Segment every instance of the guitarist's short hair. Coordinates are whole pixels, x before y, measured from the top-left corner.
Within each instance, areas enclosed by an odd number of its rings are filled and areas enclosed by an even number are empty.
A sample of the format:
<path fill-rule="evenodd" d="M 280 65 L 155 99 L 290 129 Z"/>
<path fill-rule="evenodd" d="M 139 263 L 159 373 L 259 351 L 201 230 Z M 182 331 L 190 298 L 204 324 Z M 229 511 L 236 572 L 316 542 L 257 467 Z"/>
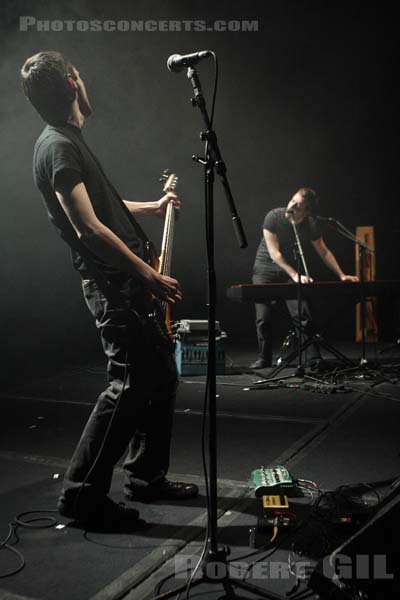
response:
<path fill-rule="evenodd" d="M 58 122 L 66 122 L 70 113 L 72 103 L 75 97 L 75 91 L 71 89 L 67 82 L 67 77 L 74 74 L 74 67 L 70 61 L 59 52 L 55 51 L 42 51 L 28 58 L 25 62 L 21 70 L 21 84 L 25 95 L 46 123 L 52 124 Z"/>

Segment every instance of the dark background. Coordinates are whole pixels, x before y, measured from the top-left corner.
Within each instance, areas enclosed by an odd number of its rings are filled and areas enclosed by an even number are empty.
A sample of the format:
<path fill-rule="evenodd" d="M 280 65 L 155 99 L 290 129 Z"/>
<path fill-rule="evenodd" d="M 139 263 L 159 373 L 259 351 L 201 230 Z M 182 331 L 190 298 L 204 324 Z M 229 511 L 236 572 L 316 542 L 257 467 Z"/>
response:
<path fill-rule="evenodd" d="M 246 251 L 238 248 L 221 188 L 217 181 L 215 199 L 216 254 L 219 298 L 218 317 L 232 341 L 239 343 L 254 339 L 253 307 L 233 304 L 224 298 L 229 284 L 249 282 L 255 251 L 260 240 L 263 217 L 269 209 L 285 204 L 300 186 L 311 186 L 319 192 L 322 215 L 334 216 L 351 229 L 358 225 L 376 226 L 377 278 L 399 278 L 399 223 L 395 155 L 397 136 L 394 90 L 397 86 L 397 22 L 388 4 L 293 0 L 238 2 L 103 2 L 27 2 L 3 0 L 1 7 L 0 102 L 1 233 L 0 237 L 2 373 L 9 375 L 38 364 L 88 360 L 100 350 L 95 328 L 80 296 L 79 279 L 71 267 L 68 251 L 48 224 L 39 193 L 33 186 L 31 168 L 33 144 L 44 125 L 20 92 L 19 70 L 27 57 L 41 50 L 56 49 L 66 54 L 82 73 L 95 113 L 85 126 L 84 134 L 123 197 L 130 199 L 156 199 L 161 196 L 158 176 L 166 166 L 178 173 L 184 206 L 176 235 L 173 272 L 184 288 L 185 298 L 175 313 L 176 318 L 205 318 L 206 269 L 202 169 L 191 161 L 191 154 L 203 152 L 198 132 L 203 128 L 200 114 L 190 106 L 190 85 L 184 73 L 172 74 L 165 68 L 168 55 L 212 48 L 219 56 L 220 72 L 215 124 L 231 185 L 250 245 Z M 39 19 L 259 19 L 259 32 L 84 32 L 19 32 L 19 15 L 31 15 Z M 332 339 L 352 340 L 354 332 L 352 307 L 320 327 Z M 324 237 L 346 272 L 354 272 L 354 245 L 328 231 Z M 398 337 L 397 322 L 384 304 L 380 313 L 382 338 L 390 340 Z M 214 82 L 212 60 L 203 62 L 197 67 L 208 99 Z M 158 245 L 161 235 L 162 221 L 144 217 L 142 224 Z M 333 275 L 312 259 L 314 278 L 331 279 Z"/>

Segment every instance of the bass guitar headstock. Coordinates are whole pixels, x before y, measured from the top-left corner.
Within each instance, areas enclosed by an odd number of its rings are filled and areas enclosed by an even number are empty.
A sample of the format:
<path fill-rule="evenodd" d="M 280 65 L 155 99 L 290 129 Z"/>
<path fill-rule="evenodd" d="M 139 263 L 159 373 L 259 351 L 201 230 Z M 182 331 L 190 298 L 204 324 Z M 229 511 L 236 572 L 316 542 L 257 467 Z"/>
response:
<path fill-rule="evenodd" d="M 164 183 L 163 187 L 163 191 L 166 193 L 171 191 L 175 191 L 178 181 L 178 177 L 173 173 L 172 173 L 167 169 L 165 170 L 164 170 L 160 178 L 160 181 Z"/>

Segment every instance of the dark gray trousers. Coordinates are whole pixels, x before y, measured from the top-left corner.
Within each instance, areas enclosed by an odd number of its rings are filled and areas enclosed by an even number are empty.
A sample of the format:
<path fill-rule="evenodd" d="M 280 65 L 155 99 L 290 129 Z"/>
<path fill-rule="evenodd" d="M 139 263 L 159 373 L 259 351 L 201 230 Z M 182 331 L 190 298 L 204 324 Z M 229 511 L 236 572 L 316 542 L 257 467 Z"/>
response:
<path fill-rule="evenodd" d="M 129 483 L 144 485 L 150 481 L 166 474 L 169 467 L 170 444 L 177 383 L 177 373 L 173 352 L 165 347 L 158 348 L 147 339 L 146 333 L 136 317 L 131 318 L 128 311 L 114 308 L 101 292 L 93 280 L 84 280 L 82 285 L 86 302 L 96 321 L 101 337 L 103 348 L 108 360 L 107 372 L 109 385 L 99 397 L 75 450 L 65 477 L 62 497 L 66 503 L 73 502 L 79 492 L 79 502 L 96 500 L 109 492 L 114 466 L 128 448 L 128 453 L 123 466 Z M 129 306 L 129 285 L 123 290 Z"/>
<path fill-rule="evenodd" d="M 272 364 L 272 302 L 255 303 L 256 321 L 256 327 L 260 358 L 264 359 L 268 364 Z M 312 334 L 312 322 L 311 315 L 307 301 L 302 300 L 301 315 L 299 320 L 297 299 L 285 301 L 297 335 L 299 335 L 299 325 L 302 332 L 302 341 L 306 341 L 308 337 Z M 254 267 L 252 282 L 254 284 L 282 283 L 293 282 L 284 271 L 265 267 L 256 263 Z M 316 354 L 313 344 L 310 348 L 309 355 Z"/>

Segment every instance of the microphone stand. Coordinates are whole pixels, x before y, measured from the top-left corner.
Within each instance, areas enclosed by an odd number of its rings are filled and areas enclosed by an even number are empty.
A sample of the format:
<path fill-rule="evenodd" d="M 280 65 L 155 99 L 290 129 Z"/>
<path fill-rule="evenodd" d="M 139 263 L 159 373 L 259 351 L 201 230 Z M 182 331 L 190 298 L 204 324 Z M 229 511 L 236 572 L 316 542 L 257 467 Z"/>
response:
<path fill-rule="evenodd" d="M 248 582 L 237 579 L 231 581 L 229 577 L 229 566 L 226 558 L 230 553 L 230 547 L 218 545 L 217 504 L 217 462 L 216 397 L 216 342 L 215 338 L 216 292 L 216 277 L 214 263 L 214 211 L 213 200 L 214 172 L 218 174 L 221 178 L 231 215 L 234 228 L 240 248 L 247 247 L 246 237 L 239 217 L 236 210 L 226 173 L 226 167 L 223 161 L 207 110 L 198 75 L 194 68 L 188 67 L 187 76 L 193 88 L 194 96 L 191 100 L 192 106 L 199 108 L 202 117 L 206 127 L 206 131 L 200 133 L 200 138 L 206 142 L 206 157 L 202 159 L 196 156 L 191 157 L 194 161 L 203 165 L 205 169 L 205 200 L 208 265 L 208 348 L 207 385 L 209 392 L 209 470 L 210 478 L 208 512 L 208 535 L 207 546 L 201 557 L 199 565 L 202 569 L 202 575 L 199 579 L 189 578 L 189 582 L 166 592 L 162 596 L 163 600 L 191 587 L 206 582 L 210 584 L 222 583 L 226 594 L 225 598 L 235 598 L 234 587 L 241 588 L 256 594 L 258 598 L 262 597 L 274 600 L 283 600 L 281 596 L 268 592 Z M 206 573 L 212 573 L 211 577 Z"/>
<path fill-rule="evenodd" d="M 333 218 L 329 218 L 328 221 L 335 230 L 341 235 L 358 245 L 360 254 L 360 320 L 361 330 L 362 354 L 359 363 L 359 367 L 365 374 L 368 370 L 373 375 L 377 375 L 378 373 L 369 367 L 368 361 L 366 357 L 366 337 L 365 333 L 366 317 L 366 304 L 365 281 L 364 267 L 365 263 L 365 252 L 375 253 L 375 250 L 356 236 L 350 231 L 339 221 Z M 380 372 L 380 376 L 385 380 L 390 382 L 391 381 Z"/>
<path fill-rule="evenodd" d="M 302 361 L 303 337 L 303 331 L 301 315 L 302 315 L 302 292 L 301 269 L 301 264 L 302 264 L 306 277 L 309 278 L 309 273 L 305 259 L 303 250 L 296 225 L 293 215 L 289 214 L 289 220 L 293 228 L 295 239 L 295 252 L 297 267 L 297 300 L 298 322 L 298 362 L 295 374 L 296 377 L 304 377 L 305 371 Z"/>
<path fill-rule="evenodd" d="M 366 338 L 365 334 L 366 316 L 366 305 L 365 282 L 365 275 L 364 271 L 365 261 L 365 252 L 375 253 L 375 250 L 361 240 L 350 231 L 338 220 L 331 218 L 329 221 L 331 225 L 339 234 L 357 244 L 360 252 L 360 319 L 361 331 L 362 353 L 360 361 L 360 366 L 367 365 L 368 362 L 366 358 Z"/>

